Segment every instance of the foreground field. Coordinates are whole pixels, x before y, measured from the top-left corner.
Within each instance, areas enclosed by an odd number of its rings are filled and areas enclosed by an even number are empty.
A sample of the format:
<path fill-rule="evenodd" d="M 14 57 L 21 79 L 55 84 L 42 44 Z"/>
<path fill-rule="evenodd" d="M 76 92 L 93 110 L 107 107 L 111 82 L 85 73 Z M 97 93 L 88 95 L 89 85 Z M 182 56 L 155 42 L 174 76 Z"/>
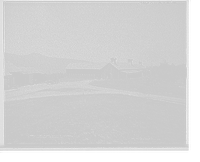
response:
<path fill-rule="evenodd" d="M 185 85 L 176 83 L 168 82 L 170 83 L 163 83 L 163 82 L 155 84 L 155 85 L 151 87 L 147 87 L 144 83 L 145 82 L 145 78 L 133 78 L 135 79 L 130 79 L 112 80 L 99 80 L 93 81 L 90 85 L 108 88 L 111 88 L 123 90 L 134 91 L 151 94 L 159 95 L 176 97 L 181 98 L 186 98 L 186 89 Z"/>
<path fill-rule="evenodd" d="M 106 147 L 106 148 L 115 147 L 124 148 L 129 147 L 133 148 L 138 147 L 157 148 L 167 147 L 172 148 L 183 147 L 187 147 L 186 140 L 186 106 L 183 104 L 179 104 L 159 101 L 137 97 L 113 94 L 101 94 L 91 95 L 66 96 L 54 96 L 42 98 L 36 98 L 24 100 L 5 102 L 5 127 L 6 147 L 63 147 L 68 148 L 81 147 L 88 148 L 93 147 L 97 148 Z"/>

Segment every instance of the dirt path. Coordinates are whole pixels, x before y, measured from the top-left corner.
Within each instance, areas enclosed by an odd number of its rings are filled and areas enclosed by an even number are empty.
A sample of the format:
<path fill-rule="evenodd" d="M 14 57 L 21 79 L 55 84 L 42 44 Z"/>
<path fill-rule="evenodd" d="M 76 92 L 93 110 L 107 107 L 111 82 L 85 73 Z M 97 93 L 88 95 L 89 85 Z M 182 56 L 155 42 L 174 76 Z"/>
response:
<path fill-rule="evenodd" d="M 140 92 L 134 92 L 122 90 L 118 90 L 110 88 L 104 88 L 90 85 L 88 84 L 92 81 L 83 81 L 79 82 L 75 82 L 61 83 L 54 85 L 44 84 L 29 86 L 23 87 L 19 89 L 5 92 L 5 101 L 22 100 L 32 98 L 36 98 L 52 96 L 74 95 L 86 95 L 95 94 L 93 95 L 102 94 L 118 94 L 131 96 L 136 97 L 146 98 L 154 100 L 162 101 L 167 102 L 178 104 L 183 104 L 184 106 L 187 102 L 183 99 L 171 97 L 155 95 L 142 93 Z M 68 89 L 66 88 L 70 89 L 74 88 L 75 89 L 79 89 L 78 91 L 64 92 L 58 91 L 64 89 Z M 41 91 L 44 90 L 46 91 Z"/>

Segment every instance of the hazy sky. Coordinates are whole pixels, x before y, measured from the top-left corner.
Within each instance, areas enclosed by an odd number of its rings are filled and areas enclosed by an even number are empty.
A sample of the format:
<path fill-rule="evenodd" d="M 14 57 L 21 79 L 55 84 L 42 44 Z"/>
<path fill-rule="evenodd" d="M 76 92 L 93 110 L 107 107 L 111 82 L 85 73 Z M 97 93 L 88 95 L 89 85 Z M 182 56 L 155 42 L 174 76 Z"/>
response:
<path fill-rule="evenodd" d="M 116 57 L 122 61 L 131 58 L 149 63 L 155 63 L 165 59 L 176 64 L 185 62 L 186 52 L 186 2 L 162 3 L 158 2 L 150 3 L 138 3 L 134 2 L 126 3 L 43 3 L 11 3 L 7 2 L 5 5 L 5 53 L 24 54 L 39 53 L 45 55 L 56 57 L 63 57 L 77 59 L 81 59 L 93 61 L 107 61 L 111 57 Z"/>

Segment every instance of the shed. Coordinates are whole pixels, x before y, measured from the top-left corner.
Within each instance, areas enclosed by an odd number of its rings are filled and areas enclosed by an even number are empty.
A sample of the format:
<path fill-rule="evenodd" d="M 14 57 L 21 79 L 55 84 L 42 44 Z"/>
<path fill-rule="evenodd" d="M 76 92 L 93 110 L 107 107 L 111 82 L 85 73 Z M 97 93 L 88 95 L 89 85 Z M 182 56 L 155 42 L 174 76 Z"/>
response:
<path fill-rule="evenodd" d="M 39 83 L 45 81 L 46 79 L 45 75 L 44 75 L 37 70 L 33 68 L 29 67 L 18 67 L 13 64 L 9 62 L 4 62 L 4 69 L 8 69 L 6 70 L 11 73 L 13 77 L 12 84 L 13 85 L 19 86 L 26 85 L 33 83 Z"/>

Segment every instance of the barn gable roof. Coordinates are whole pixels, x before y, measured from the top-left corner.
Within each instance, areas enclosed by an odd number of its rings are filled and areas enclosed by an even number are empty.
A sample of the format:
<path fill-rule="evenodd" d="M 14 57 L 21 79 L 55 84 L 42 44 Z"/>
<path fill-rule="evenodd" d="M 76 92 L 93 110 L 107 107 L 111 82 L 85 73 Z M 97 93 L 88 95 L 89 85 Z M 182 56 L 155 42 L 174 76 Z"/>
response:
<path fill-rule="evenodd" d="M 101 70 L 105 68 L 110 65 L 113 66 L 117 71 L 118 69 L 114 66 L 112 65 L 114 64 L 109 63 L 107 64 L 102 68 L 101 69 Z"/>

